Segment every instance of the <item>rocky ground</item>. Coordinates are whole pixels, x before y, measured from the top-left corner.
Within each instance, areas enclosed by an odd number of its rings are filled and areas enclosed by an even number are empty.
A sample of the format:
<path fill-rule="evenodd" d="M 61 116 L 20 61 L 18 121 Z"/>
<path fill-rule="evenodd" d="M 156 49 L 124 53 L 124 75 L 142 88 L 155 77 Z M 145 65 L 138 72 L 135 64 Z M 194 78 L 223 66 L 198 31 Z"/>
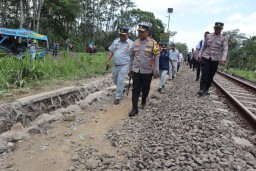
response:
<path fill-rule="evenodd" d="M 147 108 L 139 111 L 139 115 L 129 119 L 127 115 L 131 107 L 130 97 L 125 97 L 120 105 L 117 106 L 112 104 L 113 92 L 110 92 L 106 99 L 93 104 L 86 111 L 80 110 L 75 119 L 70 119 L 70 121 L 62 121 L 51 123 L 52 127 L 39 135 L 31 135 L 31 137 L 17 144 L 8 144 L 9 153 L 0 154 L 0 170 L 17 170 L 21 171 L 34 170 L 65 170 L 69 171 L 96 170 L 179 170 L 181 171 L 186 170 L 256 170 L 256 137 L 254 133 L 246 128 L 242 127 L 234 109 L 228 105 L 224 97 L 213 87 L 210 95 L 199 98 L 196 93 L 198 89 L 198 82 L 194 81 L 195 77 L 195 73 L 183 66 L 182 70 L 178 77 L 173 81 L 167 83 L 161 94 L 155 90 L 159 80 L 154 81 Z M 25 167 L 23 163 L 31 164 L 31 167 Z M 62 153 L 61 157 L 57 154 Z"/>

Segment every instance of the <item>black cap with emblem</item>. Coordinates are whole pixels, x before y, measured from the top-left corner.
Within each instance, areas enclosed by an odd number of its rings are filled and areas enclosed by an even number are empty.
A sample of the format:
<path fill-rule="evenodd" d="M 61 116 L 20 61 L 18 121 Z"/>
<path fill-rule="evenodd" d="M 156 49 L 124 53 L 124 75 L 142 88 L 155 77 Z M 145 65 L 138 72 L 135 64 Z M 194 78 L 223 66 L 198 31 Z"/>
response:
<path fill-rule="evenodd" d="M 225 23 L 219 22 L 215 22 L 215 27 L 219 27 L 223 28 L 224 24 Z"/>
<path fill-rule="evenodd" d="M 151 28 L 147 25 L 140 24 L 138 30 L 139 31 L 149 31 L 149 28 Z"/>
<path fill-rule="evenodd" d="M 125 35 L 129 32 L 129 28 L 125 27 L 121 27 L 117 30 L 119 30 L 119 34 Z"/>

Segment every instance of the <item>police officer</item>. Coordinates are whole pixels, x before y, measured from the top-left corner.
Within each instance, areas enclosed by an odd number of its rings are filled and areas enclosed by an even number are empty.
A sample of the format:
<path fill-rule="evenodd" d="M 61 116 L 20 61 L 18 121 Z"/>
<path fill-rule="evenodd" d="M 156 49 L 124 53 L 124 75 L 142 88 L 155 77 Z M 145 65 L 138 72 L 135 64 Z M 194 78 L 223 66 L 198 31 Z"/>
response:
<path fill-rule="evenodd" d="M 226 60 L 228 49 L 228 41 L 226 37 L 222 35 L 221 34 L 222 28 L 223 30 L 224 23 L 218 22 L 216 22 L 214 28 L 214 33 L 210 34 L 207 35 L 204 42 L 202 49 L 202 74 L 200 84 L 200 89 L 198 93 L 200 96 L 205 95 L 203 94 L 209 95 L 209 89 L 213 80 L 213 78 L 217 70 L 218 64 L 224 65 Z"/>
<path fill-rule="evenodd" d="M 141 105 L 143 109 L 146 105 L 146 101 L 150 90 L 150 86 L 152 79 L 152 75 L 155 79 L 156 78 L 158 77 L 159 69 L 159 50 L 156 44 L 157 43 L 153 41 L 148 37 L 149 33 L 149 26 L 145 25 L 139 25 L 138 33 L 139 37 L 134 43 L 134 47 L 133 52 L 131 56 L 131 62 L 129 71 L 129 75 L 132 76 L 133 80 L 132 102 L 133 106 L 132 110 L 129 114 L 130 118 L 131 117 L 137 114 L 138 114 L 138 102 L 141 91 L 142 93 L 142 101 Z M 152 63 L 153 58 L 154 59 L 155 59 L 154 63 Z"/>
<path fill-rule="evenodd" d="M 172 80 L 174 78 L 177 71 L 177 65 L 179 58 L 179 51 L 175 48 L 175 44 L 172 44 L 171 46 L 171 50 L 169 52 L 170 56 L 168 57 L 170 57 L 169 72 L 169 80 Z"/>
<path fill-rule="evenodd" d="M 132 52 L 133 46 L 133 41 L 128 38 L 128 34 L 129 30 L 128 28 L 120 28 L 119 31 L 119 36 L 120 38 L 115 39 L 109 48 L 109 51 L 108 56 L 106 62 L 106 67 L 110 66 L 109 65 L 109 62 L 114 55 L 113 69 L 112 72 L 114 84 L 117 86 L 116 91 L 116 95 L 115 99 L 114 104 L 119 104 L 122 97 L 123 89 L 124 91 L 124 86 L 125 78 L 128 72 L 130 63 L 130 57 Z"/>

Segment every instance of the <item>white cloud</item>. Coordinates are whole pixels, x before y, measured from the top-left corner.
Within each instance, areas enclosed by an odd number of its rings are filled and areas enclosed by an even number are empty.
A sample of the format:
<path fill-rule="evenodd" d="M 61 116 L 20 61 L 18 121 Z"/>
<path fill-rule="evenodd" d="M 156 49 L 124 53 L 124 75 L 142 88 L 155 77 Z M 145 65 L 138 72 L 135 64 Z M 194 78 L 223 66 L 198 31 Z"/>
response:
<path fill-rule="evenodd" d="M 246 16 L 241 15 L 243 14 L 237 13 L 232 15 L 227 18 L 227 23 L 225 25 L 225 29 L 228 30 L 239 29 L 241 33 L 246 33 L 246 34 L 251 36 L 256 34 L 256 27 L 255 23 L 256 19 L 256 12 L 253 13 Z"/>
<path fill-rule="evenodd" d="M 242 4 L 240 2 L 237 4 L 230 2 L 230 0 L 166 0 L 150 0 L 146 1 L 142 0 L 133 0 L 139 9 L 143 10 L 150 11 L 154 13 L 156 17 L 162 20 L 166 24 L 168 23 L 167 10 L 168 7 L 174 9 L 174 13 L 171 15 L 170 30 L 178 32 L 174 39 L 175 42 L 180 42 L 187 43 L 189 49 L 194 48 L 197 44 L 203 37 L 205 31 L 213 32 L 213 26 L 215 21 L 221 21 L 225 23 L 223 31 L 236 29 L 240 29 L 241 33 L 246 33 L 251 35 L 256 34 L 256 25 L 254 24 L 256 20 L 256 12 L 252 13 L 247 16 L 243 14 Z M 195 24 L 184 24 L 186 19 L 190 21 L 195 20 Z M 241 12 L 239 13 L 231 14 L 234 9 Z M 178 22 L 176 19 L 178 16 L 184 20 Z M 199 21 L 203 19 L 203 24 Z M 181 23 L 184 25 L 175 25 Z M 226 15 L 218 15 L 221 13 Z"/>

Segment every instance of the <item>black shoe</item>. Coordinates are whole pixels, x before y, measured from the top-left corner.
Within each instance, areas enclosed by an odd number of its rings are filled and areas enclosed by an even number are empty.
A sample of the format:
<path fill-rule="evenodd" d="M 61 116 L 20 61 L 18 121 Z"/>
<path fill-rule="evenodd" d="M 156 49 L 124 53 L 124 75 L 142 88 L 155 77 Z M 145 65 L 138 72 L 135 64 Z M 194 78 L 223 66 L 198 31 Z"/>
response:
<path fill-rule="evenodd" d="M 210 94 L 209 90 L 207 90 L 203 93 L 206 95 L 210 95 Z"/>
<path fill-rule="evenodd" d="M 141 109 L 144 109 L 146 105 L 146 100 L 143 100 L 142 98 Z"/>
<path fill-rule="evenodd" d="M 166 86 L 164 85 L 161 87 L 164 88 Z"/>
<path fill-rule="evenodd" d="M 119 103 L 120 105 L 120 99 L 115 99 L 114 104 L 118 105 Z"/>
<path fill-rule="evenodd" d="M 197 77 L 195 81 L 199 81 L 199 77 L 198 79 Z"/>
<path fill-rule="evenodd" d="M 129 113 L 129 117 L 132 117 L 136 115 L 137 113 L 138 115 L 138 109 L 131 109 L 133 110 Z"/>
<path fill-rule="evenodd" d="M 161 93 L 161 89 L 163 88 L 158 88 L 158 92 Z"/>
<path fill-rule="evenodd" d="M 201 96 L 205 93 L 204 92 L 203 90 L 199 90 L 198 92 L 199 96 Z"/>

